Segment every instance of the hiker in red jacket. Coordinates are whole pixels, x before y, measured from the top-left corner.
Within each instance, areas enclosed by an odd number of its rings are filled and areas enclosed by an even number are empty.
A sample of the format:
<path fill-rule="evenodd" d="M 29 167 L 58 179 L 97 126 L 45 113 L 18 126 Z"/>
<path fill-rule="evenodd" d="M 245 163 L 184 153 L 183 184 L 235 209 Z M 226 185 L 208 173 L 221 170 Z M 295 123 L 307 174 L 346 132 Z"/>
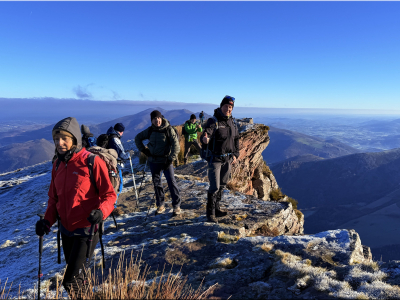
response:
<path fill-rule="evenodd" d="M 85 273 L 84 269 L 88 247 L 90 246 L 90 257 L 92 257 L 95 247 L 99 239 L 98 224 L 108 217 L 113 210 L 116 199 L 116 194 L 110 181 L 106 164 L 102 159 L 96 157 L 93 166 L 93 171 L 97 189 L 91 183 L 87 159 L 90 153 L 82 146 L 79 124 L 75 118 L 69 117 L 58 122 L 54 127 L 52 132 L 57 154 L 57 160 L 53 163 L 52 176 L 48 196 L 48 206 L 43 220 L 39 220 L 36 224 L 36 234 L 42 236 L 49 233 L 51 227 L 59 217 L 63 251 L 67 267 L 63 281 L 63 285 L 70 296 L 76 297 L 84 293 L 85 281 Z M 90 244 L 90 227 L 95 226 L 95 234 Z"/>

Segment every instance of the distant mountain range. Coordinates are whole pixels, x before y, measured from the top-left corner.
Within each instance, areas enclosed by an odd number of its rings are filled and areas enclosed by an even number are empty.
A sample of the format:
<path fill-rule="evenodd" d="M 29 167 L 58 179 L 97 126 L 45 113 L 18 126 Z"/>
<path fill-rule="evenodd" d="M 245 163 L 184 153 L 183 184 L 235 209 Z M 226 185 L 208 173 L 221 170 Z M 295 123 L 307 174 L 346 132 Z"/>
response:
<path fill-rule="evenodd" d="M 55 147 L 53 143 L 47 140 L 43 139 L 33 140 L 23 143 L 12 144 L 4 147 L 0 147 L 0 171 L 1 173 L 15 170 L 21 168 L 37 164 L 52 159 L 54 155 L 55 151 Z"/>
<path fill-rule="evenodd" d="M 151 111 L 157 109 L 170 121 L 172 125 L 178 125 L 183 124 L 186 120 L 190 119 L 190 115 L 194 112 L 185 109 L 179 110 L 168 110 L 168 111 L 158 107 L 159 108 L 150 108 L 133 115 L 130 115 L 118 118 L 102 123 L 95 125 L 90 125 L 89 127 L 92 133 L 96 136 L 107 132 L 108 128 L 120 122 L 124 124 L 126 128 L 124 134 L 124 139 L 133 139 L 136 135 L 138 133 L 151 125 L 150 116 Z M 13 136 L 3 137 L 0 136 L 0 147 L 14 143 L 23 143 L 27 141 L 38 139 L 45 139 L 51 141 L 53 137 L 51 133 L 55 123 L 45 127 L 31 131 L 26 131 Z M 195 112 L 196 116 L 198 116 L 200 112 Z M 206 118 L 210 116 L 206 114 Z"/>
<path fill-rule="evenodd" d="M 359 150 L 342 143 L 340 141 L 332 139 L 326 140 L 320 138 L 314 137 L 293 131 L 291 131 L 274 127 L 270 127 L 269 135 L 270 137 L 270 143 L 263 153 L 264 160 L 270 165 L 287 159 L 292 157 L 310 154 L 322 158 L 333 158 L 360 152 Z"/>

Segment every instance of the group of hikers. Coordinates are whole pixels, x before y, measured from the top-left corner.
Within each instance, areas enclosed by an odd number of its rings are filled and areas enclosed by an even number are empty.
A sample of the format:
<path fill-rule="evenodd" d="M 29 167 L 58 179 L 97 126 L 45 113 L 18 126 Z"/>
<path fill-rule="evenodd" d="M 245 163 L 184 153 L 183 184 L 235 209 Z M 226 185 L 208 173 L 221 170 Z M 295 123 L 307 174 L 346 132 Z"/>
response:
<path fill-rule="evenodd" d="M 71 116 L 58 122 L 51 131 L 56 150 L 56 156 L 53 160 L 53 166 L 50 186 L 48 194 L 48 205 L 44 216 L 36 224 L 36 234 L 41 237 L 50 232 L 52 226 L 58 221 L 64 255 L 67 266 L 62 284 L 70 297 L 77 297 L 85 292 L 86 285 L 84 269 L 92 257 L 101 232 L 102 223 L 113 211 L 116 206 L 117 199 L 122 190 L 122 177 L 123 161 L 131 158 L 133 151 L 125 151 L 121 141 L 125 128 L 121 122 L 109 128 L 106 135 L 101 135 L 96 139 L 85 124 L 80 127 L 76 119 Z M 239 133 L 232 116 L 235 98 L 226 95 L 220 103 L 220 107 L 214 110 L 214 115 L 204 123 L 204 111 L 199 115 L 201 124 L 198 124 L 194 113 L 185 124 L 183 132 L 185 137 L 184 163 L 186 164 L 190 147 L 194 145 L 208 163 L 208 175 L 210 186 L 208 191 L 206 213 L 207 221 L 217 223 L 217 218 L 228 214 L 220 209 L 222 193 L 230 177 L 231 165 L 236 163 L 239 156 Z M 155 192 L 157 209 L 156 214 L 165 213 L 165 196 L 161 180 L 162 172 L 167 181 L 171 196 L 174 216 L 182 214 L 180 206 L 182 202 L 179 189 L 175 180 L 173 162 L 177 159 L 180 148 L 177 132 L 159 111 L 155 110 L 150 113 L 151 126 L 135 136 L 135 143 L 139 151 L 147 156 Z M 202 146 L 197 141 L 197 133 L 202 133 L 200 139 Z M 119 186 L 112 184 L 116 178 Z M 114 158 L 117 162 L 116 167 L 112 162 Z M 148 140 L 147 146 L 142 142 Z"/>

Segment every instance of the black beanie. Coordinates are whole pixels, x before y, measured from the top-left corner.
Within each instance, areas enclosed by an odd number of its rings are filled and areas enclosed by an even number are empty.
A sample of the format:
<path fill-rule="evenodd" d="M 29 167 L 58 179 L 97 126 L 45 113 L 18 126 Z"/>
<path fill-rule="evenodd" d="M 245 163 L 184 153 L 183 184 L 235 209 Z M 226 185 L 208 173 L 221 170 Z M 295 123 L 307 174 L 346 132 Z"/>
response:
<path fill-rule="evenodd" d="M 233 108 L 234 106 L 234 100 L 232 100 L 232 98 L 234 99 L 233 97 L 226 95 L 228 96 L 225 96 L 221 102 L 220 107 L 221 107 L 226 104 L 228 104 L 232 105 Z"/>
<path fill-rule="evenodd" d="M 190 120 L 195 119 L 197 119 L 195 115 L 196 114 L 193 114 L 190 116 Z"/>
<path fill-rule="evenodd" d="M 119 132 L 124 132 L 125 128 L 125 126 L 121 123 L 117 123 L 116 125 L 115 123 L 114 130 L 115 130 Z"/>
<path fill-rule="evenodd" d="M 155 110 L 151 112 L 150 117 L 151 115 L 151 120 L 152 120 L 157 117 L 163 118 L 161 117 L 163 117 L 161 113 L 162 112 L 157 111 L 159 110 Z"/>

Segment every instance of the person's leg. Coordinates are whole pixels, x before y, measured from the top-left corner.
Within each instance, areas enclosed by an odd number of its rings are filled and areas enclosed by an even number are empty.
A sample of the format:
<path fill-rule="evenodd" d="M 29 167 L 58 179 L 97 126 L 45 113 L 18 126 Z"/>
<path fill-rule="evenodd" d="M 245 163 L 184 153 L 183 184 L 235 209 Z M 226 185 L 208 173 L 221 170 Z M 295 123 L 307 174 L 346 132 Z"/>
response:
<path fill-rule="evenodd" d="M 215 162 L 208 165 L 208 175 L 210 186 L 208 192 L 208 198 L 206 212 L 207 217 L 208 221 L 217 223 L 217 221 L 215 217 L 215 213 L 216 195 L 219 189 L 220 181 L 220 175 L 221 163 L 219 162 Z"/>
<path fill-rule="evenodd" d="M 184 157 L 184 164 L 188 163 L 187 162 L 188 155 L 190 151 L 191 142 L 188 142 L 185 137 L 185 142 Z"/>
<path fill-rule="evenodd" d="M 226 187 L 228 181 L 229 181 L 231 170 L 231 165 L 229 159 L 228 161 L 224 163 L 221 165 L 220 178 L 220 183 L 219 188 L 216 194 L 216 196 L 215 213 L 217 217 L 222 217 L 227 215 L 227 212 L 221 211 L 220 202 L 222 198 L 222 195 L 223 191 Z"/>
<path fill-rule="evenodd" d="M 198 140 L 195 140 L 193 143 L 193 144 L 198 151 L 200 155 L 201 152 L 201 146 L 199 144 Z"/>
<path fill-rule="evenodd" d="M 63 285 L 70 297 L 72 298 L 72 296 L 76 298 L 82 296 L 81 294 L 85 292 L 83 287 L 86 285 L 85 278 L 85 268 L 89 266 L 85 266 L 86 260 L 86 254 L 88 245 L 88 241 L 89 237 L 68 237 L 62 234 L 63 248 L 65 252 L 64 253 L 66 257 L 67 266 L 64 277 Z M 99 235 L 100 234 L 96 233 L 93 238 L 91 245 L 90 253 L 90 257 L 92 257 L 97 243 L 99 239 Z M 64 248 L 64 244 L 65 242 L 66 248 Z"/>
<path fill-rule="evenodd" d="M 157 207 L 164 206 L 165 196 L 164 197 L 164 192 L 161 181 L 162 164 L 148 162 L 149 167 L 152 174 L 152 178 L 155 192 L 156 198 Z"/>
<path fill-rule="evenodd" d="M 180 193 L 174 176 L 174 169 L 172 165 L 170 165 L 168 169 L 163 171 L 169 188 L 172 200 L 172 203 L 173 207 L 180 207 L 181 203 Z"/>

